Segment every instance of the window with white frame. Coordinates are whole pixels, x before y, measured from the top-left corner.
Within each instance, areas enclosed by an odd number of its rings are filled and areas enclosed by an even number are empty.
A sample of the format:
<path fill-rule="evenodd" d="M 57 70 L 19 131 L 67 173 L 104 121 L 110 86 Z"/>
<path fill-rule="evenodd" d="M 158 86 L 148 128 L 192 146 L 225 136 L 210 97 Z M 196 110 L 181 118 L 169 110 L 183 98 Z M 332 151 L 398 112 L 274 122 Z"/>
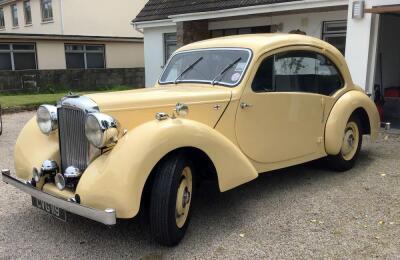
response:
<path fill-rule="evenodd" d="M 18 27 L 19 23 L 18 25 L 18 12 L 17 5 L 15 4 L 13 4 L 10 6 L 11 10 L 12 26 L 14 27 Z"/>
<path fill-rule="evenodd" d="M 37 69 L 36 48 L 34 43 L 0 43 L 0 70 L 33 70 Z"/>
<path fill-rule="evenodd" d="M 346 42 L 347 25 L 347 21 L 346 20 L 342 20 L 340 21 L 329 21 L 323 22 L 322 39 L 336 47 L 343 55 L 345 54 Z"/>
<path fill-rule="evenodd" d="M 165 33 L 164 36 L 164 64 L 167 62 L 170 57 L 177 49 L 177 37 L 176 33 Z"/>
<path fill-rule="evenodd" d="M 26 0 L 23 2 L 24 12 L 25 24 L 28 25 L 32 24 L 32 20 L 31 7 L 30 0 Z"/>
<path fill-rule="evenodd" d="M 52 4 L 52 0 L 41 0 L 41 6 L 42 22 L 46 22 L 54 20 L 53 19 L 53 13 Z"/>
<path fill-rule="evenodd" d="M 105 49 L 104 45 L 97 45 L 75 44 L 65 44 L 66 61 L 66 65 L 67 69 L 92 69 L 105 68 Z"/>
<path fill-rule="evenodd" d="M 0 29 L 4 29 L 5 28 L 5 24 L 4 13 L 3 8 L 0 8 Z"/>

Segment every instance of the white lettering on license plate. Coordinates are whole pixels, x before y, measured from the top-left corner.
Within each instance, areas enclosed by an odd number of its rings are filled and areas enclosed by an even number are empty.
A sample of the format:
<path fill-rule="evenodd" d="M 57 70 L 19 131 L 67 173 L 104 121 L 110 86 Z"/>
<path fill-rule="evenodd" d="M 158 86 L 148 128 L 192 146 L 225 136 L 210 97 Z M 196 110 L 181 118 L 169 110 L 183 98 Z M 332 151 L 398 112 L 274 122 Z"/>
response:
<path fill-rule="evenodd" d="M 59 208 L 44 201 L 32 197 L 32 202 L 33 206 L 34 206 L 60 219 L 64 221 L 66 221 L 66 212 L 63 210 Z"/>

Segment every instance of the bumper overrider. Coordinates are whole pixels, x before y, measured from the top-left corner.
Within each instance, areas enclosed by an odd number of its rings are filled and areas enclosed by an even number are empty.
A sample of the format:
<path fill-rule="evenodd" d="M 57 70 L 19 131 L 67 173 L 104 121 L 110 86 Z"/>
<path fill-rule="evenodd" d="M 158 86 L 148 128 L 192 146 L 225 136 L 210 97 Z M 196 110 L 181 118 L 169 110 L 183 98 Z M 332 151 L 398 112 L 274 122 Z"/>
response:
<path fill-rule="evenodd" d="M 9 170 L 2 170 L 1 173 L 3 182 L 11 185 L 21 190 L 35 198 L 55 206 L 64 210 L 71 213 L 111 226 L 116 224 L 116 213 L 114 209 L 110 209 L 100 210 L 91 208 L 78 204 L 77 202 L 64 200 L 37 189 L 28 182 L 24 182 L 12 177 Z"/>

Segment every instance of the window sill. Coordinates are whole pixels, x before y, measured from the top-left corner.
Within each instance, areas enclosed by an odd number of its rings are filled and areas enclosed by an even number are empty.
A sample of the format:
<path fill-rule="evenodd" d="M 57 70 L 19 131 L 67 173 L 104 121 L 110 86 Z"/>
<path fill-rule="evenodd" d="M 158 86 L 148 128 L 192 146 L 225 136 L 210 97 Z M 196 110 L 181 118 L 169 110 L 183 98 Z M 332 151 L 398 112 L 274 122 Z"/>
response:
<path fill-rule="evenodd" d="M 42 21 L 41 24 L 47 24 L 54 23 L 54 20 L 50 20 L 46 21 Z"/>
<path fill-rule="evenodd" d="M 31 24 L 25 24 L 24 27 L 30 27 L 34 25 Z"/>
<path fill-rule="evenodd" d="M 19 26 L 13 26 L 12 29 L 19 29 Z"/>
<path fill-rule="evenodd" d="M 4 28 L 0 28 L 0 31 L 5 31 L 6 30 L 5 26 Z"/>

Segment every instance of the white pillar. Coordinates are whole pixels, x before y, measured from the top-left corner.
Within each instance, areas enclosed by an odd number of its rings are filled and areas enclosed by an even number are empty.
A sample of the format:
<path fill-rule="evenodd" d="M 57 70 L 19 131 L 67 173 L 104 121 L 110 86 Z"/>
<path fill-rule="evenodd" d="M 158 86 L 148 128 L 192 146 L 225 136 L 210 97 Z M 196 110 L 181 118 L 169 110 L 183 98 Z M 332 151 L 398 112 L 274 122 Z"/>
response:
<path fill-rule="evenodd" d="M 348 64 L 354 83 L 358 85 L 364 89 L 370 90 L 370 86 L 368 86 L 368 73 L 370 57 L 371 30 L 372 20 L 372 14 L 365 14 L 364 18 L 360 19 L 352 19 L 352 8 L 354 0 L 349 0 L 347 32 L 346 43 L 346 60 Z"/>

